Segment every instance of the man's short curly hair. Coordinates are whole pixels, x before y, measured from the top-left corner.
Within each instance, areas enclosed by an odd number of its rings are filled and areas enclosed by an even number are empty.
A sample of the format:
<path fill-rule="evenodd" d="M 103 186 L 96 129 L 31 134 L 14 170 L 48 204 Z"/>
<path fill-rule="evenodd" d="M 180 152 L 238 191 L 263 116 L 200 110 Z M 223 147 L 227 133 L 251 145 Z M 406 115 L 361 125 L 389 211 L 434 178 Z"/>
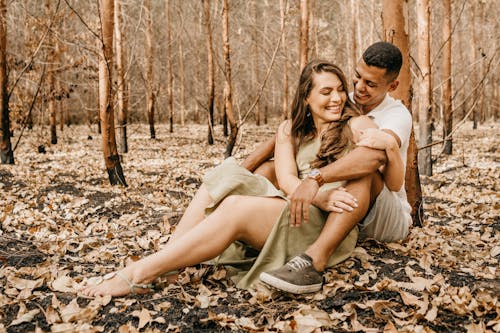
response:
<path fill-rule="evenodd" d="M 365 63 L 369 66 L 374 66 L 380 68 L 386 69 L 386 75 L 387 79 L 391 81 L 396 79 L 402 66 L 402 55 L 400 50 L 394 45 L 390 43 L 386 42 L 376 42 L 367 48 L 364 53 L 362 57 Z"/>

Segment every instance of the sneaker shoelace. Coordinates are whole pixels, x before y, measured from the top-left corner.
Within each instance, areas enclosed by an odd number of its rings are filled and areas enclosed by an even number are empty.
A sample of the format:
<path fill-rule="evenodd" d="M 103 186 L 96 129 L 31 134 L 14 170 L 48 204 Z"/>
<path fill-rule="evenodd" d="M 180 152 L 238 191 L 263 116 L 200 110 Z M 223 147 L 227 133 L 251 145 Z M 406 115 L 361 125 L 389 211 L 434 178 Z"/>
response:
<path fill-rule="evenodd" d="M 286 264 L 294 271 L 299 271 L 311 265 L 311 263 L 307 260 L 299 256 L 297 256 L 293 258 Z"/>

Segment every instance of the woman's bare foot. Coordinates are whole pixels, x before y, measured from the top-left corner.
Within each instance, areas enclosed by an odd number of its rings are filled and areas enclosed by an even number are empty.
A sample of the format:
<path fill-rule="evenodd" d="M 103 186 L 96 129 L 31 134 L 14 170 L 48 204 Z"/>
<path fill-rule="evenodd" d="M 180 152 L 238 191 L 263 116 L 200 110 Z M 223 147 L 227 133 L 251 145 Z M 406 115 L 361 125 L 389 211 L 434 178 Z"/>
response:
<path fill-rule="evenodd" d="M 114 296 L 122 296 L 130 294 L 142 294 L 150 292 L 154 289 L 154 285 L 150 284 L 137 283 L 133 282 L 131 276 L 133 276 L 127 266 L 126 268 L 120 271 L 107 274 L 101 277 L 91 278 L 88 282 L 88 286 L 82 289 L 81 293 L 86 296 L 92 296 L 90 297 L 107 295 Z"/>

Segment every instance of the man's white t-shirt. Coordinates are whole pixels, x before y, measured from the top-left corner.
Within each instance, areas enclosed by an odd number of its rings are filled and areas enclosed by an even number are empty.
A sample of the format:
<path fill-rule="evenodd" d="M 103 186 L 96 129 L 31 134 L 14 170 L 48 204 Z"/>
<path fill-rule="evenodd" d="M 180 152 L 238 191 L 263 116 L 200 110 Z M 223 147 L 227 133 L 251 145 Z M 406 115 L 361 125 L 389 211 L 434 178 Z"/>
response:
<path fill-rule="evenodd" d="M 368 229 L 368 235 L 372 237 L 383 241 L 390 240 L 390 241 L 404 238 L 407 234 L 409 225 L 411 225 L 411 208 L 407 198 L 404 183 L 398 193 L 390 192 L 385 186 L 375 203 L 365 217 L 362 228 Z M 375 123 L 381 129 L 386 129 L 390 130 L 396 134 L 401 142 L 399 150 L 404 167 L 406 168 L 406 160 L 412 125 L 412 118 L 410 113 L 401 101 L 395 99 L 387 94 L 382 102 L 367 114 Z M 352 93 L 350 97 L 352 101 Z"/>
<path fill-rule="evenodd" d="M 399 137 L 401 144 L 399 151 L 405 168 L 406 168 L 407 154 L 412 127 L 412 116 L 402 102 L 393 98 L 387 94 L 382 103 L 369 112 L 368 112 L 367 116 L 371 117 L 380 129 L 387 129 L 392 131 Z M 411 209 L 408 203 L 404 183 L 401 190 L 397 193 L 403 204 L 407 209 L 410 214 Z"/>

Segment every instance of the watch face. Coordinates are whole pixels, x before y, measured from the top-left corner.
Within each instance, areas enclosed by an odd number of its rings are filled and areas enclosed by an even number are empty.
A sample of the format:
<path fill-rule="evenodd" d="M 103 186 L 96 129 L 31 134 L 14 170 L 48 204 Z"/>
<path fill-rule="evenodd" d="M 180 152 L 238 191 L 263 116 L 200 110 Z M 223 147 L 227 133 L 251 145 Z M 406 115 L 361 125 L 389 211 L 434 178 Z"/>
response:
<path fill-rule="evenodd" d="M 314 169 L 310 171 L 309 175 L 312 177 L 317 177 L 320 173 L 321 172 L 317 169 Z"/>

